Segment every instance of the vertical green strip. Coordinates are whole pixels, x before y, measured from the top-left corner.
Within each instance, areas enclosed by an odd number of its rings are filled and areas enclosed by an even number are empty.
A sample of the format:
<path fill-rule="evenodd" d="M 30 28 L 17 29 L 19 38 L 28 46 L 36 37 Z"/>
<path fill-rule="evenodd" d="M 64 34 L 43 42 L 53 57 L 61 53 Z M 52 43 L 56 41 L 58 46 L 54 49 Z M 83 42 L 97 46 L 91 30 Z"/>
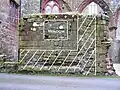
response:
<path fill-rule="evenodd" d="M 42 12 L 41 8 L 42 10 L 42 1 L 44 0 L 40 0 L 40 13 Z"/>

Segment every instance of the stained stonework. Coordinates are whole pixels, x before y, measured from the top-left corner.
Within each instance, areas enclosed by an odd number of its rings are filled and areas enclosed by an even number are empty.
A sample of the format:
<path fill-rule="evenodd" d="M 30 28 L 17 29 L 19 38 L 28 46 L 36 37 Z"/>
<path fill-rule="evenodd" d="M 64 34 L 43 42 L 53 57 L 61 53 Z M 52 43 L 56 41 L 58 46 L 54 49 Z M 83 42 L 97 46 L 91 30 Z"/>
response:
<path fill-rule="evenodd" d="M 33 14 L 41 12 L 40 11 L 40 1 L 42 0 L 21 0 L 21 12 L 22 16 L 26 15 L 27 14 Z"/>
<path fill-rule="evenodd" d="M 77 17 L 76 15 L 72 15 L 64 14 L 60 16 L 58 15 L 49 15 L 45 14 L 47 15 L 39 15 L 35 17 L 31 16 L 30 17 L 32 18 L 26 18 L 26 22 L 24 18 L 24 25 L 20 33 L 21 36 L 20 37 L 21 41 L 20 46 L 22 46 L 21 48 L 29 49 L 31 48 L 43 50 L 73 50 L 77 50 Z M 35 19 L 36 19 L 36 21 L 32 20 Z M 30 26 L 29 28 L 27 27 Z M 74 29 L 71 29 L 72 28 Z"/>
<path fill-rule="evenodd" d="M 10 20 L 14 20 L 18 21 L 18 18 L 19 17 L 11 17 L 9 16 L 10 14 L 10 1 L 8 0 L 2 0 L 0 3 L 0 23 L 1 21 L 0 26 L 0 55 L 7 55 L 7 60 L 17 60 L 18 58 L 18 35 L 17 26 L 17 22 L 15 23 L 10 22 Z M 17 18 L 16 20 L 15 18 L 16 18 Z"/>
<path fill-rule="evenodd" d="M 82 24 L 83 20 L 84 22 L 85 17 L 78 14 L 72 13 L 74 14 L 69 14 L 63 15 L 65 14 L 60 15 L 61 18 L 68 18 L 68 22 L 69 20 L 73 22 L 72 26 L 70 25 L 68 25 L 72 27 L 67 31 L 73 31 L 77 28 L 77 34 L 78 40 L 77 38 L 78 49 L 74 51 L 67 50 L 63 49 L 62 50 L 61 45 L 65 44 L 68 48 L 67 44 L 68 45 L 72 43 L 66 43 L 64 42 L 63 44 L 59 43 L 55 43 L 58 45 L 54 46 L 53 43 L 48 44 L 48 40 L 46 43 L 42 42 L 40 42 L 42 38 L 41 39 L 42 34 L 40 35 L 36 35 L 39 34 L 41 30 L 40 28 L 36 30 L 30 28 L 33 28 L 33 22 L 32 21 L 36 20 L 35 22 L 39 20 L 39 21 L 42 20 L 41 17 L 41 15 L 31 16 L 25 17 L 23 23 L 24 21 L 23 27 L 20 31 L 20 48 L 22 49 L 26 49 L 21 55 L 22 62 L 23 60 L 27 66 L 34 66 L 38 68 L 41 67 L 45 67 L 49 68 L 54 71 L 69 72 L 73 72 L 80 73 L 84 75 L 108 75 L 108 71 L 109 71 L 107 64 L 108 63 L 106 59 L 107 55 L 107 39 L 105 31 L 108 24 L 107 21 L 108 18 L 103 16 L 102 18 L 98 16 L 96 19 L 92 16 L 88 16 L 86 20 L 87 21 Z M 46 19 L 46 15 L 50 20 L 51 18 L 49 17 L 54 17 L 51 19 L 56 20 L 56 16 L 59 17 L 56 15 L 50 15 L 44 14 L 42 17 L 45 17 Z M 68 39 L 72 38 L 73 42 L 76 35 L 75 34 L 75 33 L 69 32 L 70 35 Z M 53 45 L 54 49 L 56 46 L 61 48 L 61 49 L 59 50 L 53 50 L 49 49 L 50 46 Z M 48 48 L 47 49 L 46 50 L 42 50 L 42 53 L 41 50 L 41 46 L 38 46 L 41 45 Z M 76 16 L 77 14 L 77 24 L 79 27 L 76 27 L 76 25 L 74 23 L 76 20 L 74 17 Z M 41 61 L 37 61 L 41 55 L 43 55 L 40 60 Z M 34 30 L 34 33 L 35 34 L 30 34 L 30 32 L 33 33 L 31 30 Z M 39 23 L 35 25 L 37 26 L 37 25 L 41 26 L 40 22 Z M 54 29 L 59 28 L 57 25 Z M 31 25 L 27 24 L 28 23 L 29 23 L 31 22 Z M 24 58 L 25 53 L 27 53 L 27 54 Z M 35 65 L 35 62 L 39 62 L 37 63 Z M 36 40 L 37 40 L 37 42 L 33 41 Z M 32 40 L 30 39 L 31 37 L 32 39 Z M 39 44 L 37 43 L 38 41 L 39 43 Z M 29 30 L 28 28 L 29 26 Z"/>
<path fill-rule="evenodd" d="M 120 54 L 120 30 L 119 32 L 120 28 L 120 25 L 119 27 L 120 23 L 120 17 L 119 19 L 120 15 L 120 9 L 119 7 L 116 11 L 115 15 L 113 17 L 115 18 L 111 21 L 111 25 L 109 31 L 110 29 L 110 35 L 111 43 L 111 47 L 109 49 L 109 53 L 111 60 L 112 58 L 113 63 L 120 63 L 120 56 L 119 58 Z"/>

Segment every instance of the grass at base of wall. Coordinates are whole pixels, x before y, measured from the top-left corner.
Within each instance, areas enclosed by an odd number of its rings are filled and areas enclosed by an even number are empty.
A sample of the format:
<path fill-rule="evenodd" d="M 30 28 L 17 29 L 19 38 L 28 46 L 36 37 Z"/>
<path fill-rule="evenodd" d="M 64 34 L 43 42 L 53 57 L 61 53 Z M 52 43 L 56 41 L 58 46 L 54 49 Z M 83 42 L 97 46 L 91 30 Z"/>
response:
<path fill-rule="evenodd" d="M 42 76 L 59 76 L 72 77 L 79 77 L 92 78 L 120 78 L 119 76 L 100 76 L 90 75 L 86 76 L 81 74 L 73 73 L 69 74 L 71 73 L 53 73 L 47 70 L 36 71 L 32 70 L 19 70 L 16 72 L 7 72 L 9 74 L 15 74 L 28 75 Z M 2 72 L 5 73 L 6 73 L 6 72 Z"/>
<path fill-rule="evenodd" d="M 87 76 L 85 75 L 82 74 L 84 73 L 76 72 L 68 72 L 66 74 L 63 70 L 63 72 L 56 72 L 53 70 L 54 71 L 50 70 L 43 70 L 45 69 L 40 70 L 39 68 L 32 69 L 31 67 L 26 67 L 26 69 L 20 69 L 23 67 L 21 67 L 17 64 L 15 63 L 14 65 L 13 62 L 11 67 L 11 64 L 5 64 L 2 62 L 1 61 L 0 72 L 1 73 L 16 74 L 31 75 L 36 75 L 40 76 L 38 75 L 42 76 L 40 75 L 45 76 L 65 76 L 80 77 L 105 77 L 105 78 L 109 77 L 113 78 L 111 77 L 115 78 L 119 78 L 119 77 L 114 75 L 112 76 L 106 76 L 102 73 L 97 73 L 97 76 L 96 76 L 92 74 Z"/>

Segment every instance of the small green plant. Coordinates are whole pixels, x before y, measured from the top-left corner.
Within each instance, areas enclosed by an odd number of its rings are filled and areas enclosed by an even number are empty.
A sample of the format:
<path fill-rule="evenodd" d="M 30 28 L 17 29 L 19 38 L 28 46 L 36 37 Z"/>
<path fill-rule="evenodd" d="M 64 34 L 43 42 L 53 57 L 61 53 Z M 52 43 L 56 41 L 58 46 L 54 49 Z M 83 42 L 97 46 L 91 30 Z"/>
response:
<path fill-rule="evenodd" d="M 19 33 L 22 31 L 24 23 L 24 21 L 25 20 L 21 19 L 19 21 L 19 26 L 18 27 Z"/>

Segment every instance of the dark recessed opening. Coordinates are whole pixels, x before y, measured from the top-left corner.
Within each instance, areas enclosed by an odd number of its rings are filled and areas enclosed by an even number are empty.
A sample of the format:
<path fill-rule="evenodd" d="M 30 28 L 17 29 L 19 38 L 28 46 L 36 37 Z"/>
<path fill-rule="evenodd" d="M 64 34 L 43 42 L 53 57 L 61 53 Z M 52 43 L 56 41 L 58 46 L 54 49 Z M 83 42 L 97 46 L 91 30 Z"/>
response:
<path fill-rule="evenodd" d="M 48 39 L 48 35 L 45 35 L 45 39 Z"/>

